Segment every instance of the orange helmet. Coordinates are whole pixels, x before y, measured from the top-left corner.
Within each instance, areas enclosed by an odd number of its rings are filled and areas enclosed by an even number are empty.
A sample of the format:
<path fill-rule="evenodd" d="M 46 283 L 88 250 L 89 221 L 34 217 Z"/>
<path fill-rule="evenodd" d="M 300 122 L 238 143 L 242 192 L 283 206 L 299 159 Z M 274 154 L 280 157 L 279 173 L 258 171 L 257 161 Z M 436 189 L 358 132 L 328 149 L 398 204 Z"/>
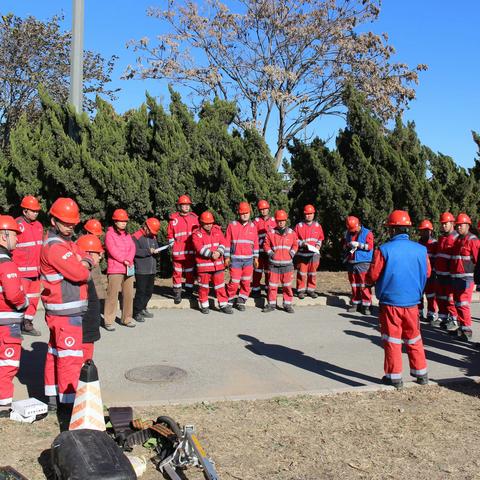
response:
<path fill-rule="evenodd" d="M 439 220 L 440 223 L 455 222 L 455 217 L 449 212 L 445 212 L 441 214 Z"/>
<path fill-rule="evenodd" d="M 89 219 L 84 225 L 84 230 L 91 234 L 98 236 L 101 236 L 103 233 L 102 225 L 100 221 L 96 219 Z"/>
<path fill-rule="evenodd" d="M 40 204 L 37 199 L 33 196 L 25 196 L 22 200 L 20 206 L 25 209 L 28 209 L 33 211 L 37 211 L 41 210 L 41 208 Z"/>
<path fill-rule="evenodd" d="M 410 217 L 408 213 L 408 212 L 400 210 L 395 210 L 390 214 L 386 223 L 386 225 L 391 227 L 400 226 L 411 226 L 412 224 Z"/>
<path fill-rule="evenodd" d="M 5 230 L 14 231 L 18 233 L 22 233 L 21 232 L 19 225 L 14 219 L 12 216 L 6 215 L 0 215 L 0 230 Z"/>
<path fill-rule="evenodd" d="M 426 219 L 425 219 L 421 221 L 418 227 L 418 230 L 432 230 L 433 232 L 433 226 L 430 220 Z"/>
<path fill-rule="evenodd" d="M 112 219 L 112 220 L 117 221 L 127 221 L 129 220 L 128 213 L 123 209 L 117 209 L 113 212 Z"/>
<path fill-rule="evenodd" d="M 283 210 L 277 210 L 274 217 L 276 221 L 288 220 L 288 214 Z"/>
<path fill-rule="evenodd" d="M 60 197 L 53 203 L 49 211 L 50 215 L 59 220 L 66 223 L 73 224 L 79 224 L 80 220 L 79 208 L 77 204 L 73 199 Z"/>
<path fill-rule="evenodd" d="M 238 206 L 237 212 L 240 214 L 245 214 L 250 213 L 250 204 L 247 202 L 240 202 Z"/>
<path fill-rule="evenodd" d="M 206 211 L 201 214 L 199 219 L 202 224 L 210 224 L 214 223 L 214 217 L 212 213 L 208 211 Z"/>
<path fill-rule="evenodd" d="M 160 222 L 157 218 L 151 217 L 153 218 L 148 218 L 145 223 L 153 235 L 157 235 L 160 229 Z"/>
<path fill-rule="evenodd" d="M 258 210 L 267 209 L 271 208 L 268 202 L 269 201 L 263 200 L 259 200 L 257 206 Z"/>
<path fill-rule="evenodd" d="M 457 225 L 462 224 L 467 224 L 471 225 L 472 223 L 470 218 L 467 214 L 463 213 L 459 213 L 455 221 L 456 226 Z"/>
<path fill-rule="evenodd" d="M 304 206 L 303 214 L 310 214 L 315 213 L 315 207 L 313 205 L 309 204 L 308 204 Z"/>
<path fill-rule="evenodd" d="M 101 242 L 97 235 L 91 234 L 87 234 L 79 237 L 76 243 L 84 252 L 94 252 L 99 254 L 104 252 Z"/>
<path fill-rule="evenodd" d="M 178 198 L 177 203 L 177 205 L 186 204 L 192 204 L 192 202 L 189 196 L 187 195 L 182 195 Z"/>
<path fill-rule="evenodd" d="M 352 233 L 357 231 L 357 230 L 360 225 L 360 221 L 357 217 L 353 216 L 348 216 L 346 219 L 346 226 L 348 231 Z"/>

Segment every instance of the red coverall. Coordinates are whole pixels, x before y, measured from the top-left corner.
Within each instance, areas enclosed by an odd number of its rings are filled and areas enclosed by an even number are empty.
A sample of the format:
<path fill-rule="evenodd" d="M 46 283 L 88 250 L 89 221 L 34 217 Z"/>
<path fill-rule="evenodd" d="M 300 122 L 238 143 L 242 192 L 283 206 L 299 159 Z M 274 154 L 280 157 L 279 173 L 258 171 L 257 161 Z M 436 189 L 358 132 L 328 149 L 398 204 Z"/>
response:
<path fill-rule="evenodd" d="M 46 320 L 50 333 L 45 366 L 45 396 L 54 396 L 58 394 L 61 403 L 73 403 L 80 372 L 83 362 L 83 355 L 82 316 L 88 308 L 88 294 L 87 283 L 90 273 L 89 269 L 82 264 L 81 259 L 93 266 L 91 258 L 69 239 L 61 236 L 50 229 L 44 242 L 41 254 L 41 276 L 43 283 L 42 300 L 45 306 Z"/>
<path fill-rule="evenodd" d="M 384 362 L 385 376 L 395 382 L 402 379 L 402 340 L 405 344 L 410 366 L 410 374 L 416 377 L 428 374 L 425 353 L 418 320 L 418 306 L 408 307 L 403 307 L 381 304 L 379 317 L 385 357 Z M 375 250 L 373 261 L 367 275 L 367 282 L 372 285 L 378 280 L 385 266 L 385 259 L 380 250 Z M 427 256 L 427 279 L 431 274 L 431 267 Z"/>
<path fill-rule="evenodd" d="M 18 241 L 15 250 L 13 250 L 13 260 L 18 267 L 21 276 L 24 280 L 23 284 L 29 300 L 29 305 L 24 315 L 25 320 L 33 321 L 34 317 L 36 313 L 40 296 L 40 253 L 43 241 L 43 225 L 38 221 L 29 222 L 23 216 L 15 219 L 19 226 L 21 232 L 17 236 Z"/>
<path fill-rule="evenodd" d="M 470 308 L 474 286 L 473 274 L 479 255 L 480 243 L 478 238 L 472 232 L 465 235 L 458 235 L 451 249 L 450 270 L 452 284 L 454 307 L 455 314 L 453 315 L 453 319 L 458 322 L 461 330 L 471 334 L 471 329 L 472 321 Z"/>
<path fill-rule="evenodd" d="M 195 275 L 194 268 L 195 264 L 193 247 L 192 242 L 192 232 L 199 227 L 198 217 L 193 211 L 183 215 L 179 212 L 174 212 L 170 217 L 167 232 L 167 238 L 172 249 L 173 270 L 173 274 L 172 278 L 173 288 L 182 288 L 182 278 L 185 277 L 185 288 L 189 289 L 193 289 Z"/>
<path fill-rule="evenodd" d="M 371 284 L 368 283 L 366 279 L 368 270 L 370 264 L 366 262 L 355 262 L 355 252 L 351 252 L 348 257 L 348 277 L 351 287 L 352 292 L 351 301 L 352 305 L 362 305 L 365 307 L 370 307 L 372 303 L 372 297 Z M 374 247 L 374 234 L 370 231 L 366 237 L 366 241 L 362 249 L 366 251 L 372 251 Z M 360 232 L 351 234 L 351 241 L 358 241 L 358 239 Z M 349 246 L 345 244 L 344 248 L 348 250 Z"/>
<path fill-rule="evenodd" d="M 200 308 L 209 308 L 209 302 L 208 298 L 210 286 L 210 282 L 213 282 L 216 297 L 221 308 L 226 306 L 228 302 L 228 298 L 226 292 L 224 278 L 224 261 L 223 257 L 226 241 L 220 226 L 214 225 L 209 233 L 203 228 L 198 228 L 192 233 L 193 249 L 195 253 L 195 260 L 197 272 L 198 292 L 198 299 Z M 212 253 L 216 251 L 220 252 L 221 256 L 215 260 L 212 259 Z"/>
<path fill-rule="evenodd" d="M 428 279 L 425 288 L 424 293 L 427 300 L 427 318 L 435 317 L 437 310 L 436 292 L 435 261 L 436 253 L 438 244 L 436 239 L 430 238 L 426 242 L 421 240 L 418 242 L 427 248 L 428 255 L 432 270 L 432 273 Z M 422 302 L 419 306 L 420 309 L 423 310 L 423 298 Z"/>
<path fill-rule="evenodd" d="M 435 287 L 436 299 L 438 306 L 438 318 L 444 323 L 447 319 L 448 315 L 456 316 L 456 312 L 453 300 L 453 290 L 452 279 L 450 275 L 450 269 L 451 249 L 458 235 L 457 231 L 453 231 L 448 234 L 440 236 L 437 242 L 437 247 L 435 257 L 435 278 L 436 276 Z"/>
<path fill-rule="evenodd" d="M 259 257 L 259 250 L 258 233 L 255 224 L 249 221 L 242 225 L 239 221 L 234 221 L 228 225 L 226 235 L 226 246 L 224 256 L 231 259 L 230 270 L 230 281 L 227 288 L 229 303 L 233 303 L 240 286 L 239 297 L 244 304 L 250 295 L 253 267 L 253 259 Z"/>
<path fill-rule="evenodd" d="M 267 233 L 263 247 L 265 252 L 269 258 L 269 269 L 268 300 L 269 304 L 276 306 L 278 286 L 283 286 L 283 306 L 288 305 L 292 303 L 293 297 L 293 291 L 292 286 L 294 270 L 293 259 L 298 250 L 298 239 L 296 233 L 290 228 L 285 228 L 282 234 L 277 227 L 271 230 Z"/>
<path fill-rule="evenodd" d="M 20 325 L 23 319 L 25 310 L 28 306 L 29 302 L 25 292 L 17 265 L 12 260 L 9 252 L 6 248 L 0 247 L 0 406 L 10 405 L 12 401 L 14 388 L 13 384 L 13 380 L 19 368 L 20 362 L 22 337 L 21 336 Z"/>
<path fill-rule="evenodd" d="M 260 292 L 261 288 L 260 284 L 263 272 L 265 275 L 265 285 L 268 287 L 269 260 L 263 249 L 263 246 L 267 232 L 276 227 L 276 222 L 272 216 L 266 219 L 262 217 L 258 217 L 254 219 L 254 223 L 257 229 L 259 245 L 259 265 L 257 269 L 254 269 L 253 275 L 252 288 L 252 292 Z"/>
<path fill-rule="evenodd" d="M 320 255 L 309 251 L 306 246 L 308 244 L 320 250 L 324 237 L 323 229 L 317 221 L 313 221 L 309 223 L 305 222 L 301 222 L 297 224 L 294 230 L 298 238 L 298 245 L 299 247 L 296 258 L 297 276 L 297 293 L 305 292 L 306 289 L 309 292 L 314 292 L 316 288 L 316 278 L 317 272 L 320 262 Z"/>

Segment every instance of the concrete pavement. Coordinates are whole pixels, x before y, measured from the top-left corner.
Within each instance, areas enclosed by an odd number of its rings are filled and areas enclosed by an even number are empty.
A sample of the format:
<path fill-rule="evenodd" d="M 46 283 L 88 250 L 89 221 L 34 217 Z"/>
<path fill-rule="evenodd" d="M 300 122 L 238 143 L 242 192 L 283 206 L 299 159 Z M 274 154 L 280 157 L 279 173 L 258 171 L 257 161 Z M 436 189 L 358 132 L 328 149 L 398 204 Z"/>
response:
<path fill-rule="evenodd" d="M 194 310 L 153 309 L 155 317 L 132 329 L 118 325 L 115 332 L 102 331 L 102 339 L 95 344 L 95 361 L 98 367 L 104 404 L 146 404 L 241 398 L 262 398 L 281 394 L 318 392 L 335 388 L 377 385 L 383 373 L 383 357 L 376 317 L 348 313 L 341 306 L 318 306 L 314 307 L 297 307 L 295 316 L 279 311 L 264 315 L 257 307 L 229 315 L 212 311 L 207 317 Z M 429 374 L 432 379 L 441 379 L 478 374 L 480 365 L 479 351 L 476 344 L 469 344 L 453 340 L 445 333 L 429 326 L 422 326 L 429 365 Z M 27 394 L 38 395 L 42 390 L 43 368 L 48 332 L 40 312 L 34 324 L 42 331 L 42 337 L 25 337 L 20 371 L 16 384 L 15 399 L 26 398 Z M 167 379 L 159 383 L 139 383 L 128 380 L 125 375 L 129 369 L 154 365 L 176 367 L 185 371 L 186 375 L 178 379 Z M 474 318 L 474 339 L 480 340 L 480 305 L 475 304 L 471 307 Z M 404 354 L 404 380 L 410 379 L 407 358 Z"/>

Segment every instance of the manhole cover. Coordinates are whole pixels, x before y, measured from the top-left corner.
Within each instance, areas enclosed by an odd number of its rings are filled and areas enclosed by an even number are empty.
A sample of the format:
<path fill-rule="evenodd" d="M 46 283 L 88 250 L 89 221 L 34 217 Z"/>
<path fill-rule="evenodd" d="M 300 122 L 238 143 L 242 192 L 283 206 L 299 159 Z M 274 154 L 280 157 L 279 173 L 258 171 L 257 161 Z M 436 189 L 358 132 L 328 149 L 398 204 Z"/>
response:
<path fill-rule="evenodd" d="M 176 381 L 186 376 L 187 372 L 180 368 L 164 365 L 151 365 L 149 366 L 138 367 L 127 371 L 125 374 L 126 378 L 131 381 L 141 383 L 167 383 Z"/>

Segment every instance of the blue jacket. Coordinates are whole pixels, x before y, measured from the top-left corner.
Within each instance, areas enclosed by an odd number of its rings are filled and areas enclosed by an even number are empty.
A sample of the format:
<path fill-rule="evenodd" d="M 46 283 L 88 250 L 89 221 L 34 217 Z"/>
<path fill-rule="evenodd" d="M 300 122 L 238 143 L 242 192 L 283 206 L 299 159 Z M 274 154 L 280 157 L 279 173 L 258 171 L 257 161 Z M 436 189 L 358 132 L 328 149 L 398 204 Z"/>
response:
<path fill-rule="evenodd" d="M 354 257 L 353 261 L 348 262 L 351 263 L 362 263 L 366 262 L 371 263 L 373 255 L 373 249 L 368 251 L 364 250 L 357 249 L 354 253 Z M 362 225 L 357 241 L 360 243 L 366 243 L 367 236 L 371 231 L 363 226 Z M 348 230 L 345 237 L 346 244 L 350 243 L 353 236 Z"/>
<path fill-rule="evenodd" d="M 398 234 L 389 241 L 380 247 L 380 251 L 385 260 L 385 265 L 380 277 L 376 283 L 376 296 L 381 304 L 403 307 L 408 307 L 417 305 L 422 297 L 427 277 L 427 248 L 415 242 L 410 241 L 407 234 Z"/>

